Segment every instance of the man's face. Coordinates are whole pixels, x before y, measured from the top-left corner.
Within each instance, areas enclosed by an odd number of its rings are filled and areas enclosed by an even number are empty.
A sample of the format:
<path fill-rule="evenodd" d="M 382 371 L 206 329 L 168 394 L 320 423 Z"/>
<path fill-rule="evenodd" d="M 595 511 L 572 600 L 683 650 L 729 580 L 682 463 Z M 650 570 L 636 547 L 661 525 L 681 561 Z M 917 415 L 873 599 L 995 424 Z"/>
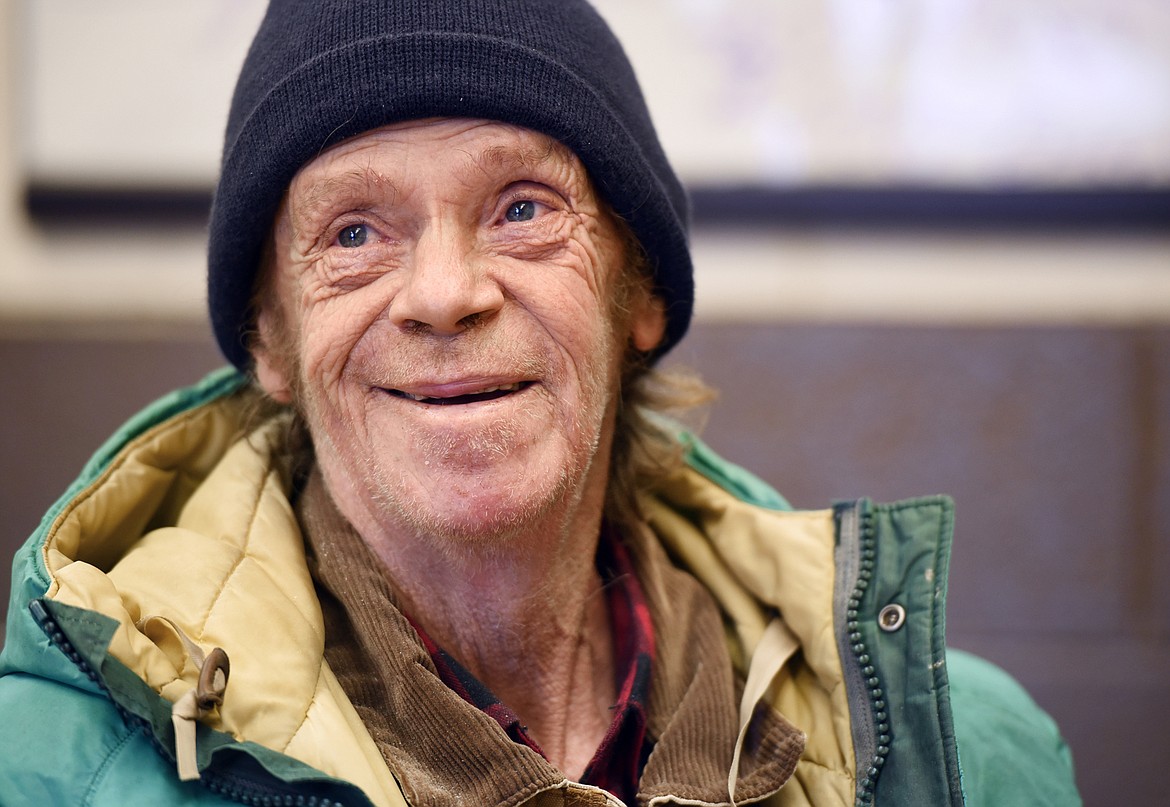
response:
<path fill-rule="evenodd" d="M 569 512 L 581 501 L 600 502 L 605 483 L 621 357 L 628 343 L 649 351 L 663 335 L 662 309 L 651 299 L 636 297 L 628 315 L 614 316 L 611 298 L 625 254 L 614 224 L 602 209 L 583 167 L 572 153 L 542 134 L 498 123 L 445 119 L 406 123 L 375 130 L 324 152 L 297 172 L 275 224 L 274 284 L 280 312 L 263 311 L 258 322 L 265 347 L 255 353 L 261 385 L 279 400 L 296 400 L 309 425 L 321 469 L 342 512 L 363 529 L 447 536 L 461 541 L 507 535 Z"/>

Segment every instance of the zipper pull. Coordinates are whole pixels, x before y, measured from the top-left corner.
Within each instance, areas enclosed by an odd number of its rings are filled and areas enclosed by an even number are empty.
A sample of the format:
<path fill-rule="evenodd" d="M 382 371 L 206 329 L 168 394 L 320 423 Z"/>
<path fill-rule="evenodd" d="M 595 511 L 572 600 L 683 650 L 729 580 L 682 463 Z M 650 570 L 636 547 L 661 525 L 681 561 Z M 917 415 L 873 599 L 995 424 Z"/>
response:
<path fill-rule="evenodd" d="M 196 745 L 196 722 L 222 704 L 230 670 L 230 664 L 226 652 L 217 646 L 207 655 L 172 619 L 158 615 L 148 615 L 136 622 L 136 627 L 144 633 L 151 621 L 158 620 L 168 625 L 180 639 L 191 660 L 200 670 L 196 686 L 172 705 L 172 724 L 175 736 L 175 754 L 179 778 L 183 781 L 195 780 L 200 778 L 197 762 Z"/>
<path fill-rule="evenodd" d="M 216 646 L 202 662 L 198 684 L 172 705 L 172 723 L 175 734 L 175 751 L 179 778 L 183 781 L 200 779 L 197 761 L 196 736 L 196 722 L 222 703 L 230 670 L 230 664 L 226 652 Z"/>

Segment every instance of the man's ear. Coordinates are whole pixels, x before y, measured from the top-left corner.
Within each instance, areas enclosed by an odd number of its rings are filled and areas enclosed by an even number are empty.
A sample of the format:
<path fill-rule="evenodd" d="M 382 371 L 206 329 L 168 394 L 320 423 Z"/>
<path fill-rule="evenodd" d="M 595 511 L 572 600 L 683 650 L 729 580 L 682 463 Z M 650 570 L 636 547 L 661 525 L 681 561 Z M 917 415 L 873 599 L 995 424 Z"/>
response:
<path fill-rule="evenodd" d="M 659 346 L 664 336 L 666 327 L 665 305 L 660 298 L 649 293 L 639 295 L 631 313 L 630 324 L 630 335 L 633 346 L 642 353 L 649 353 Z"/>
<path fill-rule="evenodd" d="M 273 350 L 272 345 L 277 343 L 274 333 L 275 324 L 272 315 L 266 308 L 258 313 L 256 325 L 258 336 L 252 350 L 256 379 L 265 392 L 275 401 L 282 404 L 290 404 L 293 399 L 286 358 Z"/>

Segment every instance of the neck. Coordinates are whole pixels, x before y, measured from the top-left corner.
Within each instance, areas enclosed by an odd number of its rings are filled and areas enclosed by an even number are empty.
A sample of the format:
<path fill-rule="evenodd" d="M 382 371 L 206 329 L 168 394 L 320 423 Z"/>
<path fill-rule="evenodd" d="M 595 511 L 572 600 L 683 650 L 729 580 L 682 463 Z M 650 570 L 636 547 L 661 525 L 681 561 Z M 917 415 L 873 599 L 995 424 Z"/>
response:
<path fill-rule="evenodd" d="M 426 537 L 363 536 L 384 565 L 400 605 L 436 643 L 468 669 L 517 715 L 552 762 L 568 775 L 579 776 L 603 739 L 612 718 L 610 709 L 616 698 L 612 631 L 601 579 L 595 565 L 602 511 L 600 496 L 572 507 L 571 517 L 549 518 L 509 537 L 506 546 L 461 545 L 457 551 Z"/>

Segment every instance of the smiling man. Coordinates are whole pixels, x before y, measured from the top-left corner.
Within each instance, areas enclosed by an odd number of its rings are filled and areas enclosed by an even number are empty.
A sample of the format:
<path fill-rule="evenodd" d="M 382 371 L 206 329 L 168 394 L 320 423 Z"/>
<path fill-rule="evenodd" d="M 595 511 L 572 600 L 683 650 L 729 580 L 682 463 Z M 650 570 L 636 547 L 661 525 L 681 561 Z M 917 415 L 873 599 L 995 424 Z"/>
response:
<path fill-rule="evenodd" d="M 243 68 L 232 106 L 209 234 L 209 303 L 215 335 L 233 367 L 156 403 L 111 438 L 18 554 L 0 678 L 0 803 L 7 805 L 607 805 L 1076 804 L 1069 758 L 1055 727 L 1004 673 L 944 646 L 942 613 L 952 510 L 944 498 L 796 511 L 760 480 L 715 456 L 661 413 L 699 395 L 655 368 L 687 330 L 693 301 L 684 194 L 660 147 L 632 71 L 616 39 L 585 0 L 273 0 Z"/>
<path fill-rule="evenodd" d="M 571 152 L 548 137 L 519 127 L 481 120 L 439 119 L 386 126 L 335 146 L 299 170 L 276 217 L 270 294 L 260 309 L 256 369 L 261 385 L 278 401 L 299 404 L 317 444 L 319 466 L 344 513 L 393 565 L 406 561 L 393 553 L 491 548 L 540 535 L 527 550 L 537 554 L 562 539 L 595 531 L 606 480 L 620 365 L 627 346 L 649 353 L 663 337 L 664 312 L 644 287 L 618 311 L 611 310 L 625 259 L 617 221 L 596 196 L 584 167 Z"/>

